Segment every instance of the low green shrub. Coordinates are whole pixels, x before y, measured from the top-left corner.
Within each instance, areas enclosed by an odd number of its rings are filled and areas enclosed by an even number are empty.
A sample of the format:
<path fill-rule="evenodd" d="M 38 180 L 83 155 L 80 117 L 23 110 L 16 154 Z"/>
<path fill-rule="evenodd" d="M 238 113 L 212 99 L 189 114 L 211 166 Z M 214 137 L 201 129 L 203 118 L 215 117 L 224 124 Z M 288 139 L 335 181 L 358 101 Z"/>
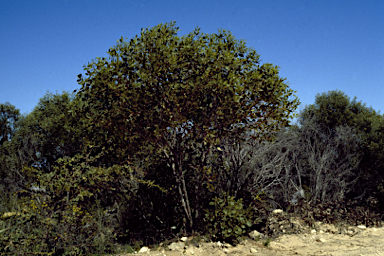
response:
<path fill-rule="evenodd" d="M 243 203 L 242 199 L 235 200 L 233 196 L 226 195 L 222 198 L 215 197 L 210 204 L 213 208 L 213 209 L 206 210 L 205 218 L 204 220 L 206 223 L 208 232 L 214 240 L 219 241 L 223 241 L 234 244 L 240 241 L 241 238 L 248 230 L 249 232 L 251 227 L 259 222 L 259 218 L 255 217 L 253 208 L 249 207 L 246 209 L 243 208 Z"/>

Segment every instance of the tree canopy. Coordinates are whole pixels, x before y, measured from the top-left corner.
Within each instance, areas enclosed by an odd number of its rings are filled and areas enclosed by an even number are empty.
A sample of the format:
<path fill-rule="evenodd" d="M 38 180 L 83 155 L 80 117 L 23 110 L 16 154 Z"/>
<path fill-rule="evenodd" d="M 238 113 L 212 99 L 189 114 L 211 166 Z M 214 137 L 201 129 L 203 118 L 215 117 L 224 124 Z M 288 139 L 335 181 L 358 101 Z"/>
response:
<path fill-rule="evenodd" d="M 293 90 L 289 88 L 284 79 L 278 76 L 278 67 L 271 64 L 260 64 L 260 57 L 255 50 L 246 47 L 244 42 L 236 40 L 230 33 L 224 30 L 216 34 L 202 34 L 198 28 L 186 36 L 177 37 L 178 27 L 172 24 L 161 24 L 151 29 L 142 30 L 140 37 L 136 37 L 127 42 L 122 38 L 108 52 L 110 58 L 99 58 L 85 67 L 85 77 L 79 74 L 79 82 L 82 86 L 78 95 L 87 102 L 84 111 L 93 124 L 92 129 L 96 126 L 102 127 L 108 140 L 116 141 L 120 146 L 139 142 L 143 144 L 152 141 L 163 143 L 167 128 L 182 128 L 184 133 L 205 141 L 220 137 L 229 133 L 235 135 L 251 129 L 263 130 L 272 128 L 275 122 L 287 124 L 298 103 Z"/>
<path fill-rule="evenodd" d="M 300 115 L 299 119 L 299 123 L 304 124 L 306 120 L 313 119 L 320 125 L 318 129 L 328 130 L 335 134 L 337 127 L 346 126 L 353 128 L 360 139 L 360 151 L 363 156 L 359 166 L 360 178 L 355 190 L 355 193 L 365 194 L 368 190 L 377 189 L 378 184 L 383 183 L 384 175 L 383 171 L 384 151 L 384 116 L 362 103 L 357 101 L 356 97 L 352 100 L 344 93 L 340 91 L 329 91 L 329 92 L 316 95 L 315 103 L 306 107 Z"/>
<path fill-rule="evenodd" d="M 20 114 L 19 110 L 15 108 L 16 107 L 8 103 L 2 104 L 4 103 L 0 104 L 0 146 L 6 141 L 10 140 L 14 134 L 15 130 L 15 123 L 18 119 L 20 115 Z"/>
<path fill-rule="evenodd" d="M 185 149 L 190 148 L 192 141 L 201 143 L 204 152 L 209 151 L 224 136 L 239 137 L 247 131 L 253 130 L 258 131 L 257 136 L 267 137 L 265 133 L 277 128 L 277 124 L 287 125 L 299 103 L 295 93 L 279 75 L 279 68 L 271 64 L 261 64 L 259 55 L 251 48 L 247 48 L 242 40 L 238 41 L 227 30 L 222 30 L 215 34 L 203 34 L 198 27 L 192 32 L 182 37 L 177 37 L 178 27 L 172 22 L 141 31 L 140 37 L 136 36 L 128 42 L 121 38 L 116 46 L 110 48 L 108 52 L 109 58 L 98 58 L 85 67 L 85 77 L 80 73 L 78 82 L 82 86 L 78 93 L 84 104 L 80 111 L 89 121 L 89 128 L 92 132 L 89 139 L 89 146 L 101 146 L 105 151 L 114 152 L 107 158 L 118 163 L 143 152 L 161 153 L 166 156 L 178 182 L 183 205 L 191 222 L 191 212 L 184 182 L 185 160 L 189 157 Z M 182 140 L 184 148 L 180 148 Z"/>

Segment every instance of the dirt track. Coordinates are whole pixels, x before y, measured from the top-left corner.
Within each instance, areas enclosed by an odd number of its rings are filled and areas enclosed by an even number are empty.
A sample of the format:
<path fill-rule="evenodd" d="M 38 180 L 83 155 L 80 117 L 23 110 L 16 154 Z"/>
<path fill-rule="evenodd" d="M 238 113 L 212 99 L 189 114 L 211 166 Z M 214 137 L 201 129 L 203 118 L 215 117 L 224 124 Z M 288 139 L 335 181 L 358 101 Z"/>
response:
<path fill-rule="evenodd" d="M 374 256 L 384 255 L 384 228 L 374 228 L 360 229 L 356 227 L 351 227 L 343 234 L 331 233 L 337 229 L 333 226 L 320 224 L 316 229 L 316 233 L 313 229 L 305 229 L 302 234 L 283 235 L 276 238 L 270 242 L 268 247 L 264 247 L 265 238 L 259 241 L 249 240 L 244 241 L 235 247 L 228 245 L 219 245 L 216 243 L 199 243 L 198 247 L 193 245 L 188 245 L 187 241 L 184 249 L 171 251 L 161 248 L 156 251 L 142 252 L 136 254 L 140 255 L 149 255 L 153 256 L 157 255 L 170 256 L 188 255 L 205 256 L 228 255 L 261 255 L 272 256 L 295 255 L 315 255 L 340 256 L 344 255 L 349 256 Z M 125 253 L 120 255 L 133 255 Z"/>

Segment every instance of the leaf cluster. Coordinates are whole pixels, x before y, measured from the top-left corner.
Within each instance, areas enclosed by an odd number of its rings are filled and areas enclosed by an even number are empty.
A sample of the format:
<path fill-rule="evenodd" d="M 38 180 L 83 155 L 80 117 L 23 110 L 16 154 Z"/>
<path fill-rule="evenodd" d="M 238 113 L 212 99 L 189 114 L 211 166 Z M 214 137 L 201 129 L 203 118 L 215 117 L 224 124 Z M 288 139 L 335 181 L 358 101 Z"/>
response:
<path fill-rule="evenodd" d="M 206 210 L 205 219 L 207 226 L 208 233 L 217 241 L 224 241 L 228 242 L 233 243 L 239 242 L 239 239 L 254 225 L 258 223 L 258 219 L 254 217 L 254 213 L 250 207 L 244 210 L 242 200 L 243 199 L 235 200 L 233 196 L 228 195 L 224 198 L 215 197 L 212 202 L 209 203 L 209 205 L 213 206 L 212 209 Z"/>

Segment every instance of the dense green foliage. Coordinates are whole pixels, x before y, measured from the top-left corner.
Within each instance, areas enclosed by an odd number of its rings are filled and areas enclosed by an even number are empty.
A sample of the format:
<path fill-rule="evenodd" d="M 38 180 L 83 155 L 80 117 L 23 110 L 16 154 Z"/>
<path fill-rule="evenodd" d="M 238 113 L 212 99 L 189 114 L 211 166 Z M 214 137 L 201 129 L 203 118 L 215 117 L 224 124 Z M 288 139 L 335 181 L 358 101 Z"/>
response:
<path fill-rule="evenodd" d="M 15 129 L 14 125 L 15 123 L 18 119 L 20 115 L 19 110 L 15 108 L 16 107 L 8 103 L 4 103 L 6 104 L 0 104 L 0 146 L 4 144 L 4 142 L 9 141 L 15 133 Z"/>
<path fill-rule="evenodd" d="M 193 232 L 208 232 L 217 240 L 234 242 L 267 216 L 271 209 L 289 207 L 301 199 L 314 203 L 339 199 L 354 199 L 362 201 L 369 196 L 384 197 L 384 117 L 355 99 L 352 101 L 341 91 L 332 91 L 317 96 L 315 104 L 307 106 L 299 116 L 297 125 L 289 126 L 290 120 L 299 103 L 295 93 L 279 75 L 279 68 L 271 64 L 261 64 L 259 55 L 242 41 L 236 40 L 229 31 L 222 30 L 215 34 L 204 34 L 198 29 L 182 37 L 177 36 L 178 29 L 174 22 L 141 31 L 140 35 L 126 42 L 122 37 L 115 46 L 110 48 L 106 58 L 98 58 L 84 67 L 85 74 L 77 76 L 80 87 L 77 93 L 45 94 L 31 113 L 23 115 L 11 104 L 0 104 L 0 248 L 0 252 L 19 254 L 30 252 L 45 254 L 72 255 L 116 252 L 115 242 L 134 244 L 133 248 Z"/>
<path fill-rule="evenodd" d="M 16 131 L 15 124 L 20 116 L 19 110 L 12 105 L 8 103 L 4 104 L 0 104 L 0 177 L 3 181 L 6 177 L 7 171 L 6 173 L 7 168 L 6 168 L 8 160 L 9 160 L 7 156 L 10 153 L 6 149 L 7 145 L 14 135 Z"/>
<path fill-rule="evenodd" d="M 243 206 L 242 199 L 236 200 L 232 197 L 228 195 L 226 198 L 221 198 L 215 197 L 211 203 L 210 201 L 210 206 L 214 206 L 210 209 L 208 209 L 205 215 L 206 216 L 205 220 L 207 224 L 207 228 L 208 232 L 215 240 L 220 241 L 224 241 L 232 243 L 237 243 L 239 238 L 243 236 L 252 226 L 258 223 L 257 216 L 255 219 L 254 213 L 251 207 L 244 209 Z"/>
<path fill-rule="evenodd" d="M 176 35 L 178 28 L 171 24 L 161 24 L 151 29 L 142 30 L 141 36 L 126 42 L 121 38 L 117 45 L 108 51 L 109 58 L 99 58 L 85 67 L 86 76 L 79 75 L 79 82 L 82 86 L 78 95 L 85 103 L 79 111 L 89 120 L 88 129 L 93 130 L 88 145 L 101 146 L 107 154 L 109 163 L 121 164 L 136 156 L 140 158 L 150 155 L 161 154 L 167 158 L 167 165 L 172 169 L 181 199 L 181 204 L 187 217 L 189 228 L 193 229 L 194 211 L 201 211 L 198 205 L 192 205 L 185 179 L 190 163 L 190 149 L 200 147 L 202 154 L 193 166 L 199 173 L 197 179 L 203 179 L 205 154 L 225 136 L 240 137 L 245 131 L 258 130 L 257 138 L 267 137 L 269 133 L 281 125 L 286 125 L 298 104 L 293 92 L 278 74 L 278 67 L 268 64 L 261 65 L 256 50 L 246 48 L 244 41 L 235 40 L 230 33 L 224 30 L 216 34 L 201 34 L 199 28 L 187 35 L 180 38 Z"/>

